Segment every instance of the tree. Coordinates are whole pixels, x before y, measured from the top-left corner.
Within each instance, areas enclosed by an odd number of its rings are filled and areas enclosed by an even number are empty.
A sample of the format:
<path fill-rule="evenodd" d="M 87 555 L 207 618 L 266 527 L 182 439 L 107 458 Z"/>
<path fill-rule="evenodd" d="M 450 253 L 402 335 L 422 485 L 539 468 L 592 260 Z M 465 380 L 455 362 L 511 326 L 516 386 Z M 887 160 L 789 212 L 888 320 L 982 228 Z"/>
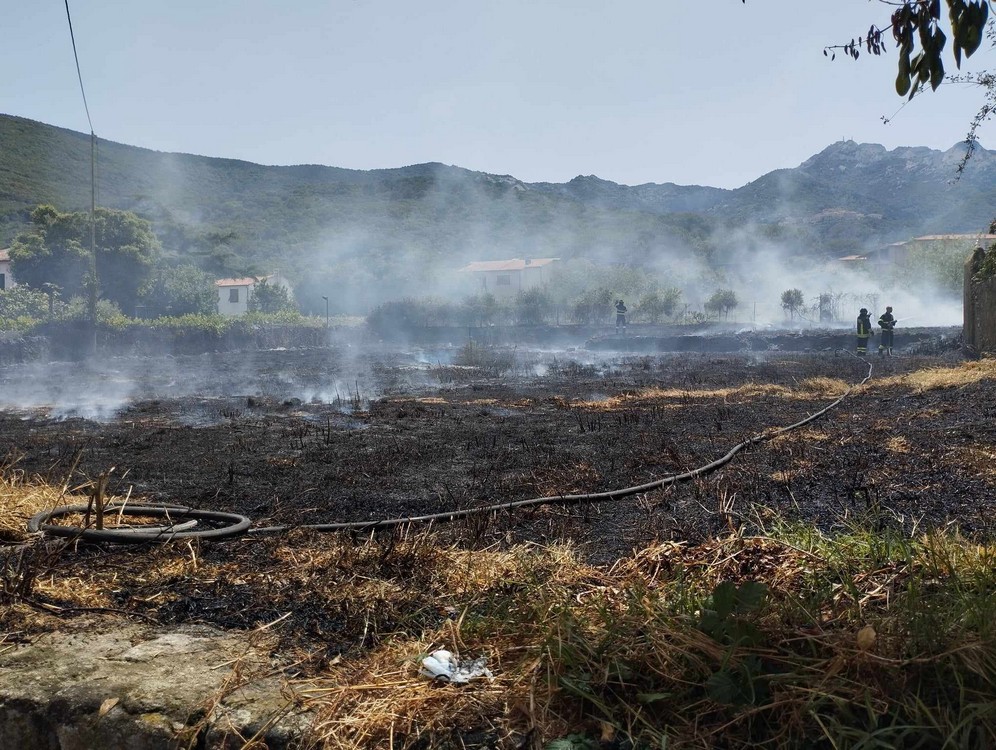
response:
<path fill-rule="evenodd" d="M 656 289 L 642 296 L 636 306 L 636 315 L 652 323 L 660 323 L 664 317 L 669 317 L 673 315 L 678 301 L 681 296 L 681 290 L 673 287 L 663 290 Z"/>
<path fill-rule="evenodd" d="M 298 312 L 298 309 L 286 286 L 268 284 L 266 278 L 255 283 L 254 292 L 248 303 L 248 311 L 253 312 L 271 313 L 286 312 Z"/>
<path fill-rule="evenodd" d="M 151 317 L 163 315 L 178 316 L 189 314 L 210 314 L 218 311 L 218 293 L 211 277 L 196 267 L 188 264 L 176 267 L 156 269 L 147 284 L 141 291 L 140 298 Z"/>
<path fill-rule="evenodd" d="M 545 323 L 553 307 L 553 302 L 548 292 L 541 288 L 532 288 L 518 294 L 515 301 L 515 314 L 517 323 L 525 325 L 540 325 Z"/>
<path fill-rule="evenodd" d="M 595 324 L 604 322 L 609 315 L 614 313 L 613 306 L 613 293 L 610 289 L 604 288 L 587 289 L 576 299 L 572 307 L 573 318 L 580 324 Z"/>
<path fill-rule="evenodd" d="M 784 291 L 781 295 L 781 307 L 789 313 L 790 319 L 794 319 L 797 313 L 804 304 L 804 299 L 801 290 L 797 289 L 791 289 Z"/>
<path fill-rule="evenodd" d="M 486 293 L 479 295 L 475 295 L 465 298 L 461 304 L 461 321 L 469 325 L 482 326 L 491 325 L 497 322 L 501 309 L 501 305 L 493 294 Z"/>
<path fill-rule="evenodd" d="M 61 213 L 49 205 L 40 205 L 31 214 L 32 228 L 16 237 L 10 249 L 12 268 L 18 281 L 38 290 L 48 282 L 62 289 L 65 298 L 82 295 L 90 278 L 90 214 L 86 212 Z M 98 296 L 111 300 L 124 310 L 131 311 L 161 249 L 149 222 L 130 212 L 98 208 L 94 215 Z"/>
<path fill-rule="evenodd" d="M 734 291 L 727 289 L 718 289 L 705 304 L 706 311 L 718 315 L 722 314 L 724 318 L 728 318 L 730 310 L 738 306 L 739 302 Z"/>
<path fill-rule="evenodd" d="M 24 285 L 18 285 L 0 292 L 0 331 L 4 328 L 3 321 L 24 318 L 39 320 L 45 319 L 49 313 L 49 296 L 45 292 L 32 289 Z"/>

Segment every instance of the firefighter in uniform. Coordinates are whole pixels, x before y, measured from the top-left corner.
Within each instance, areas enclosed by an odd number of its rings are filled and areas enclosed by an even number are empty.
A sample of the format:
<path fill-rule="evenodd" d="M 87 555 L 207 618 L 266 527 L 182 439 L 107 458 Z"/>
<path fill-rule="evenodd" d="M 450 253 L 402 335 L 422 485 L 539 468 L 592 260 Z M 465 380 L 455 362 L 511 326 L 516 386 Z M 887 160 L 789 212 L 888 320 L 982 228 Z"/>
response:
<path fill-rule="evenodd" d="M 880 355 L 892 355 L 892 351 L 894 335 L 893 333 L 896 322 L 892 312 L 893 308 L 887 305 L 886 312 L 881 315 L 877 323 L 881 329 L 881 337 L 878 350 Z"/>
<path fill-rule="evenodd" d="M 616 329 L 625 331 L 627 326 L 626 319 L 627 308 L 621 298 L 615 303 L 616 317 Z"/>
<path fill-rule="evenodd" d="M 869 312 L 866 308 L 861 308 L 857 320 L 857 354 L 862 356 L 866 354 L 869 337 L 873 335 Z"/>

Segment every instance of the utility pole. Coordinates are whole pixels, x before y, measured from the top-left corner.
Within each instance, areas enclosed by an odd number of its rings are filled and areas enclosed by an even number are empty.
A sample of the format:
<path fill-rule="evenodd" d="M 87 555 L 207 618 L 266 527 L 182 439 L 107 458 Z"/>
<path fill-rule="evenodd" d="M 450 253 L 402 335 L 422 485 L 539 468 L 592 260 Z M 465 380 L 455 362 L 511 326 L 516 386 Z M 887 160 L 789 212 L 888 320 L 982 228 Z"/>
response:
<path fill-rule="evenodd" d="M 96 177 L 96 134 L 91 130 L 91 205 L 90 228 L 90 254 L 89 261 L 90 267 L 89 274 L 90 278 L 88 302 L 88 309 L 93 338 L 92 343 L 94 355 L 97 349 L 97 270 L 95 236 Z"/>
<path fill-rule="evenodd" d="M 322 296 L 322 298 L 325 302 L 326 310 L 326 328 L 329 329 L 329 300 L 328 296 Z"/>

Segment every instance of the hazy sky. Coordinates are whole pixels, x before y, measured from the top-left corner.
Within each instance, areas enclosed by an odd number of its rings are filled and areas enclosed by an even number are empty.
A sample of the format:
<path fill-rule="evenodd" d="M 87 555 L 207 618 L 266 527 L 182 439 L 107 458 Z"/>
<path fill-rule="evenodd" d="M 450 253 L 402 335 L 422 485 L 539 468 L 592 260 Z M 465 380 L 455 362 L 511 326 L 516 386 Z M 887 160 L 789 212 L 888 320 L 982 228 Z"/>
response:
<path fill-rule="evenodd" d="M 367 170 L 435 161 L 526 180 L 562 182 L 587 173 L 624 184 L 659 182 L 737 187 L 775 168 L 793 167 L 840 138 L 898 146 L 921 145 L 944 150 L 962 140 L 983 97 L 969 86 L 946 85 L 905 105 L 892 89 L 897 54 L 891 44 L 886 57 L 828 61 L 822 47 L 863 35 L 871 23 L 888 25 L 889 7 L 869 0 L 708 0 L 570 0 L 168 0 L 70 0 L 74 30 L 94 131 L 103 139 L 160 150 L 242 159 L 265 164 L 313 163 Z M 62 0 L 19 0 L 4 10 L 0 54 L 0 111 L 88 133 Z M 996 51 L 984 45 L 966 69 L 992 66 Z M 979 131 L 983 146 L 992 141 L 996 122 Z"/>

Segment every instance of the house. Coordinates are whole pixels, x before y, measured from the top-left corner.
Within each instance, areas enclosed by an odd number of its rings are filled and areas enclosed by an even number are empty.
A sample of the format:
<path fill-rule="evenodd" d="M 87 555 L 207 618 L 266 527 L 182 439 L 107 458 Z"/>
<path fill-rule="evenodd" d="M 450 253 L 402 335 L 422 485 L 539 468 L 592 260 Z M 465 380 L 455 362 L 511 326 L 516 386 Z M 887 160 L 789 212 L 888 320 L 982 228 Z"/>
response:
<path fill-rule="evenodd" d="M 283 277 L 277 273 L 269 275 L 222 279 L 216 280 L 215 285 L 218 290 L 218 314 L 225 316 L 240 316 L 248 312 L 250 300 L 254 295 L 257 284 L 265 282 L 269 285 L 283 287 L 291 294 L 291 284 Z"/>
<path fill-rule="evenodd" d="M 9 249 L 0 249 L 0 291 L 11 288 L 15 285 L 13 277 L 11 273 L 11 262 L 9 253 Z"/>
<path fill-rule="evenodd" d="M 862 253 L 842 257 L 837 260 L 845 265 L 864 266 L 879 269 L 889 266 L 903 267 L 907 264 L 911 251 L 925 248 L 963 250 L 966 258 L 978 246 L 988 245 L 996 241 L 996 234 L 939 234 L 919 236 L 907 241 L 894 243 Z"/>
<path fill-rule="evenodd" d="M 473 262 L 460 269 L 460 273 L 465 274 L 473 279 L 473 286 L 476 293 L 489 293 L 500 300 L 514 297 L 521 292 L 546 285 L 550 279 L 550 266 L 560 258 L 531 258 L 516 259 Z"/>

